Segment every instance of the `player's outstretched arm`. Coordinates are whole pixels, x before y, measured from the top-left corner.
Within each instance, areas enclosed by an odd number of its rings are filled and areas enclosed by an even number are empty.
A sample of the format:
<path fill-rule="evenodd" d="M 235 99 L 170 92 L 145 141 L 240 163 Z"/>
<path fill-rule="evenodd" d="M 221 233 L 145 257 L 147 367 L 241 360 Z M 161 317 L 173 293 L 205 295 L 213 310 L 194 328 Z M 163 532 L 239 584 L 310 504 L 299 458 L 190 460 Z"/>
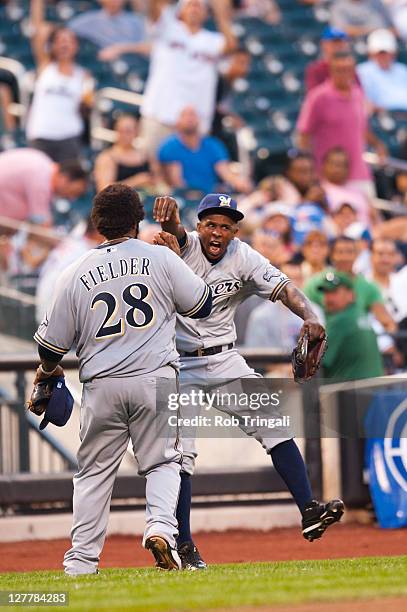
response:
<path fill-rule="evenodd" d="M 163 196 L 155 199 L 153 211 L 153 217 L 156 222 L 160 223 L 164 232 L 168 232 L 176 237 L 180 245 L 185 244 L 186 232 L 180 221 L 179 211 L 177 203 L 175 199 L 169 196 Z"/>
<path fill-rule="evenodd" d="M 304 321 L 300 336 L 301 338 L 307 331 L 310 341 L 322 339 L 325 337 L 326 333 L 324 328 L 318 320 L 313 310 L 310 302 L 300 289 L 297 288 L 293 283 L 289 282 L 281 291 L 278 298 L 283 304 Z"/>

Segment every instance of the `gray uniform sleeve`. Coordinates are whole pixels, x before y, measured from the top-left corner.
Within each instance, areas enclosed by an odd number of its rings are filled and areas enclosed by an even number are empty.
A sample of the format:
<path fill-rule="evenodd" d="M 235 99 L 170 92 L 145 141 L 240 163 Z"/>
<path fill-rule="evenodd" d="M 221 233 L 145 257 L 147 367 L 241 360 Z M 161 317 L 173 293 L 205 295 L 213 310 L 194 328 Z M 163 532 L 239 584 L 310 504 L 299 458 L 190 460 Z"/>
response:
<path fill-rule="evenodd" d="M 183 259 L 194 254 L 196 250 L 200 248 L 199 235 L 195 232 L 186 232 L 185 238 L 184 242 L 180 245 L 181 255 Z"/>
<path fill-rule="evenodd" d="M 200 310 L 207 300 L 210 293 L 210 287 L 201 279 L 172 251 L 168 250 L 167 258 L 169 272 L 174 294 L 174 299 L 177 313 L 186 317 L 191 317 Z"/>
<path fill-rule="evenodd" d="M 34 336 L 34 340 L 42 347 L 62 356 L 68 352 L 74 341 L 76 332 L 75 319 L 75 313 L 72 302 L 72 286 L 66 274 L 63 274 L 56 286 L 52 303 Z"/>
<path fill-rule="evenodd" d="M 249 282 L 253 288 L 252 292 L 262 298 L 269 299 L 274 302 L 277 300 L 281 291 L 291 280 L 285 274 L 275 267 L 264 257 L 247 245 L 244 246 L 248 249 L 245 254 L 245 262 L 247 267 L 245 277 L 243 280 Z"/>

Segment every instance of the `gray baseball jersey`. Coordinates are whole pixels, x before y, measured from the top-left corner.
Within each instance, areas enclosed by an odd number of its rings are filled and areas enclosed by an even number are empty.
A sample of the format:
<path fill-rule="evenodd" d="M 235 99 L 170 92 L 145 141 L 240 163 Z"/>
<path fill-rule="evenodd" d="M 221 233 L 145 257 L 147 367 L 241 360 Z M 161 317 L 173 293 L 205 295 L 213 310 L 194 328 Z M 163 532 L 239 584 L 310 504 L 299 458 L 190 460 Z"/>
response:
<path fill-rule="evenodd" d="M 81 382 L 108 376 L 121 377 L 146 374 L 168 364 L 178 365 L 178 356 L 175 346 L 175 312 L 188 317 L 196 313 L 208 297 L 209 288 L 181 259 L 166 247 L 152 246 L 135 238 L 113 245 L 102 245 L 88 252 L 63 272 L 57 285 L 51 306 L 34 337 L 39 344 L 62 356 L 75 344 L 78 357 Z"/>
<path fill-rule="evenodd" d="M 182 258 L 190 268 L 211 287 L 213 298 L 213 305 L 210 317 L 200 320 L 194 320 L 177 317 L 177 346 L 179 350 L 190 352 L 203 348 L 232 343 L 236 340 L 236 332 L 234 322 L 234 317 L 237 306 L 245 299 L 254 294 L 275 301 L 290 279 L 274 266 L 265 258 L 247 244 L 236 238 L 231 241 L 223 258 L 217 264 L 211 264 L 205 256 L 202 250 L 198 234 L 196 231 L 187 234 L 187 241 L 182 250 Z"/>

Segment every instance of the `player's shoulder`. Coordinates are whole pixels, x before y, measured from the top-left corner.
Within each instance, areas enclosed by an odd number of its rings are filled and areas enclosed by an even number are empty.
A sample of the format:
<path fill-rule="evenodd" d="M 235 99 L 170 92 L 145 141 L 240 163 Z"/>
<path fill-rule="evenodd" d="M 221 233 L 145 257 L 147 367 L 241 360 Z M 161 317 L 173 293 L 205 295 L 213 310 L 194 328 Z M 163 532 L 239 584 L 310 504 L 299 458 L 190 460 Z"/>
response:
<path fill-rule="evenodd" d="M 237 254 L 246 261 L 254 261 L 258 262 L 262 261 L 267 262 L 266 258 L 253 248 L 252 246 L 245 242 L 240 240 L 239 238 L 235 238 L 230 245 L 231 246 L 230 253 L 232 256 Z"/>
<path fill-rule="evenodd" d="M 196 252 L 200 244 L 199 236 L 197 231 L 194 230 L 190 232 L 186 232 L 186 236 L 185 241 L 181 248 L 181 252 L 182 256 L 183 256 L 192 252 Z M 202 252 L 200 248 L 198 252 Z"/>

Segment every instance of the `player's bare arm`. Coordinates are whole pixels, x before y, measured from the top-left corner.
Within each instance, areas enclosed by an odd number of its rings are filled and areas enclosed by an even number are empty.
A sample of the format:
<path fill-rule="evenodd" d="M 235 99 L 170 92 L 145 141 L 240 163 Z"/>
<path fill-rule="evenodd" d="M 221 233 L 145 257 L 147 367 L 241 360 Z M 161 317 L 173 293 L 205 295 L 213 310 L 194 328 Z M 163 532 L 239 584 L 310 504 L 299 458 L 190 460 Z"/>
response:
<path fill-rule="evenodd" d="M 324 338 L 326 334 L 325 329 L 318 320 L 307 297 L 294 284 L 290 282 L 280 291 L 279 298 L 283 304 L 304 321 L 301 331 L 300 338 L 307 332 L 310 340 L 315 340 Z"/>
<path fill-rule="evenodd" d="M 161 224 L 162 230 L 176 237 L 179 243 L 185 242 L 186 232 L 180 221 L 179 210 L 176 200 L 169 196 L 163 196 L 155 199 L 153 211 L 153 217 L 155 221 Z"/>

